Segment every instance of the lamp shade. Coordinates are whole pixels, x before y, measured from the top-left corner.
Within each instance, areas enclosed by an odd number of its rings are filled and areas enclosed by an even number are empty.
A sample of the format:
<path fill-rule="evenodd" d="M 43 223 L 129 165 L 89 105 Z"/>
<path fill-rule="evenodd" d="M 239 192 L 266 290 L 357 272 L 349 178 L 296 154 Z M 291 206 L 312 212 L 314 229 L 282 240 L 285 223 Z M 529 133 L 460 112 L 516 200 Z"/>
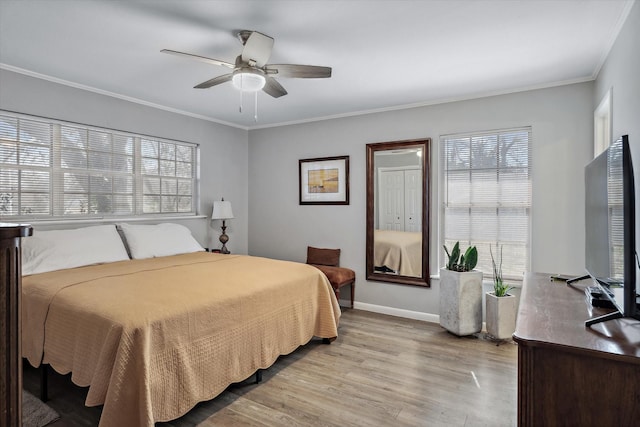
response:
<path fill-rule="evenodd" d="M 221 200 L 223 201 L 214 201 L 212 215 L 211 220 L 219 220 L 234 219 L 231 203 L 228 201 Z"/>

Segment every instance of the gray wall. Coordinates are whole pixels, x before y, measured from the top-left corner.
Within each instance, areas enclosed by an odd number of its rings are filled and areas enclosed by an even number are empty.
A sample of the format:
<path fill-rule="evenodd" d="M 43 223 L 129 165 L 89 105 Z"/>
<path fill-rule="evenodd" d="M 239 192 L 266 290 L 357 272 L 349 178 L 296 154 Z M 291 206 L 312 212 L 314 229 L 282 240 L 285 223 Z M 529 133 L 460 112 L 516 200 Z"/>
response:
<path fill-rule="evenodd" d="M 247 175 L 248 141 L 247 131 L 142 105 L 124 100 L 0 69 L 0 109 L 10 111 L 142 134 L 185 141 L 200 144 L 200 162 L 201 200 L 198 212 L 210 217 L 213 201 L 223 197 L 231 202 L 235 219 L 228 221 L 229 249 L 236 253 L 248 253 L 247 227 L 248 219 L 248 186 Z M 217 238 L 220 232 L 220 224 L 217 220 L 212 229 L 207 219 L 201 218 L 172 222 L 179 222 L 189 227 L 196 238 L 203 246 L 209 247 L 214 239 L 218 248 Z"/>
<path fill-rule="evenodd" d="M 612 136 L 614 140 L 624 134 L 628 134 L 631 147 L 632 157 L 634 163 L 636 198 L 636 223 L 640 225 L 640 65 L 640 3 L 636 1 L 596 80 L 594 95 L 594 105 L 597 105 L 608 90 L 612 88 L 612 116 L 611 120 L 612 130 Z M 640 227 L 637 226 L 636 242 L 640 243 Z"/>
<path fill-rule="evenodd" d="M 407 314 L 411 317 L 421 313 L 438 314 L 439 289 L 438 280 L 432 280 L 432 289 L 365 281 L 365 147 L 367 143 L 430 137 L 433 141 L 432 164 L 431 260 L 432 274 L 437 274 L 438 267 L 443 264 L 439 241 L 438 208 L 439 185 L 438 148 L 440 135 L 471 131 L 533 126 L 532 172 L 533 186 L 531 271 L 581 273 L 584 269 L 584 195 L 583 168 L 593 153 L 593 84 L 590 82 L 465 101 L 288 126 L 253 130 L 249 132 L 249 254 L 305 262 L 306 245 L 342 248 L 341 264 L 354 268 L 357 275 L 356 300 L 362 308 L 388 307 L 396 314 Z M 350 155 L 350 206 L 299 206 L 298 201 L 298 159 L 331 156 Z"/>

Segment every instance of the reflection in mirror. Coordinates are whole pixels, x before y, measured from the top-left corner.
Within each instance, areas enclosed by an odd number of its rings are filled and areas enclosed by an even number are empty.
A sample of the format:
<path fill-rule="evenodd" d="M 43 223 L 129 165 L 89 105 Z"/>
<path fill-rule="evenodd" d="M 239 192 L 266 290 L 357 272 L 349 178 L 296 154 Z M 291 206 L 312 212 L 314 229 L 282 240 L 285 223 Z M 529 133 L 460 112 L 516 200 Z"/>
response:
<path fill-rule="evenodd" d="M 428 216 L 428 201 L 429 139 L 426 140 L 371 144 L 367 144 L 367 279 L 428 286 L 428 228 L 426 220 Z"/>
<path fill-rule="evenodd" d="M 374 206 L 374 270 L 381 273 L 421 277 L 422 251 L 421 220 L 421 178 L 422 148 L 410 148 L 375 152 L 374 157 L 375 193 L 377 197 Z"/>

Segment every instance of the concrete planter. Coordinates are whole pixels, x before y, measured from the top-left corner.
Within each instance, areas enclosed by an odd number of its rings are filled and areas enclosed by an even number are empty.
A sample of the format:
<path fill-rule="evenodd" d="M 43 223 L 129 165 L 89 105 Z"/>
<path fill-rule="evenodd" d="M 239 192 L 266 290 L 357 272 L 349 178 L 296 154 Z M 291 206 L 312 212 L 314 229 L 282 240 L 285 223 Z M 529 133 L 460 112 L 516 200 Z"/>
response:
<path fill-rule="evenodd" d="M 496 297 L 493 291 L 486 293 L 486 323 L 487 333 L 491 336 L 497 339 L 507 339 L 511 337 L 515 330 L 517 310 L 517 298 L 513 295 L 509 294 L 503 297 Z"/>
<path fill-rule="evenodd" d="M 482 331 L 482 284 L 483 272 L 475 270 L 468 272 L 457 272 L 441 268 L 440 273 L 440 302 L 439 313 L 440 325 L 453 334 L 461 336 L 476 333 Z"/>

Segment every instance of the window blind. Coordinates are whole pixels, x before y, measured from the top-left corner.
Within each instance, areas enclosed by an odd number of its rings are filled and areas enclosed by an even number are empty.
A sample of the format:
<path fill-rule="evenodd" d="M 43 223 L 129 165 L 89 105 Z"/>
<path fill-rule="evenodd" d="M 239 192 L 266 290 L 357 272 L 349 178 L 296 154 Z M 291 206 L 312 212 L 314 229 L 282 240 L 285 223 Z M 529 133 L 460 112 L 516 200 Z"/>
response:
<path fill-rule="evenodd" d="M 0 112 L 0 214 L 3 218 L 28 219 L 76 217 L 123 217 L 150 214 L 196 214 L 194 193 L 196 182 L 197 145 L 188 143 L 149 137 L 118 131 Z"/>
<path fill-rule="evenodd" d="M 187 212 L 191 210 L 193 202 L 191 177 L 194 171 L 194 153 L 189 147 L 171 142 L 141 139 L 143 189 L 141 193 L 142 201 L 141 205 L 144 213 Z"/>
<path fill-rule="evenodd" d="M 34 215 L 51 215 L 52 153 L 52 135 L 51 128 L 45 123 L 33 120 L 20 120 L 14 117 L 0 116 L 0 215 L 5 216 Z"/>
<path fill-rule="evenodd" d="M 479 256 L 477 269 L 482 270 L 486 277 L 493 277 L 490 249 L 497 261 L 500 257 L 498 248 L 502 248 L 502 269 L 505 278 L 521 278 L 524 272 L 529 269 L 530 249 L 531 165 L 530 159 L 531 145 L 531 128 L 521 128 L 508 130 L 445 136 L 441 137 L 441 161 L 443 173 L 443 242 L 449 249 L 459 240 L 463 250 L 470 245 L 477 247 Z"/>

